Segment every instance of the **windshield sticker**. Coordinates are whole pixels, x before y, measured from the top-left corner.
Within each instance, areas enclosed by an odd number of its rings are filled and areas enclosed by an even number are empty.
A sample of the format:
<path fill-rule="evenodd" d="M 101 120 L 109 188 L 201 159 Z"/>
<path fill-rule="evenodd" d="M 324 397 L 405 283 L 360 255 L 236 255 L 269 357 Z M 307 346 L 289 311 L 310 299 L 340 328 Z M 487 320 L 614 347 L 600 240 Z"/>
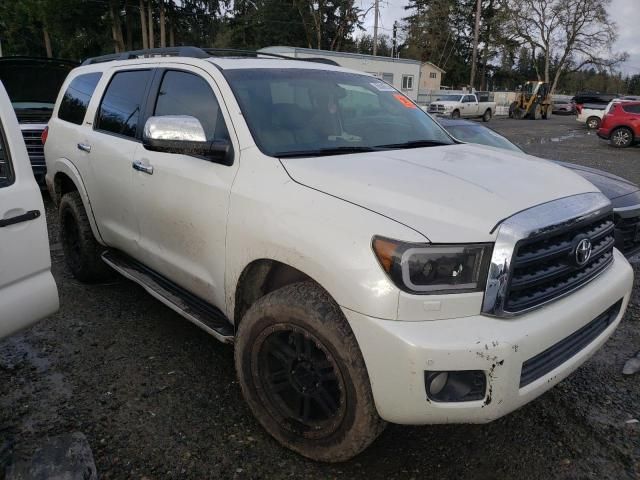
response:
<path fill-rule="evenodd" d="M 415 104 L 410 100 L 408 98 L 401 94 L 395 94 L 393 95 L 404 107 L 408 108 L 413 109 L 417 108 Z"/>
<path fill-rule="evenodd" d="M 370 85 L 380 91 L 396 91 L 393 87 L 384 82 L 371 82 Z"/>

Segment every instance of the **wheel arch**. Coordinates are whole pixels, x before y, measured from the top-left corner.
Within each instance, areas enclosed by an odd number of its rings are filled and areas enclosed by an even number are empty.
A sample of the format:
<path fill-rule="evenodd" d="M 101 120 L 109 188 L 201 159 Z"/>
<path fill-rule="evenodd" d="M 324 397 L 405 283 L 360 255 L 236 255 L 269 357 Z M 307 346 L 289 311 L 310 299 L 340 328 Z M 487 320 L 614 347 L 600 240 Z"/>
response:
<path fill-rule="evenodd" d="M 55 162 L 54 167 L 55 172 L 52 176 L 52 182 L 49 187 L 50 194 L 55 204 L 59 205 L 61 199 L 64 194 L 74 191 L 79 193 L 88 216 L 92 231 L 96 239 L 99 243 L 104 244 L 95 219 L 88 194 L 80 173 L 76 167 L 68 159 L 60 159 Z"/>
<path fill-rule="evenodd" d="M 233 320 L 236 330 L 247 310 L 260 298 L 274 291 L 291 284 L 304 281 L 311 281 L 326 291 L 319 283 L 306 273 L 292 266 L 278 260 L 266 258 L 261 258 L 252 261 L 245 266 L 237 280 L 234 293 L 231 297 L 233 304 L 229 306 L 233 316 Z"/>

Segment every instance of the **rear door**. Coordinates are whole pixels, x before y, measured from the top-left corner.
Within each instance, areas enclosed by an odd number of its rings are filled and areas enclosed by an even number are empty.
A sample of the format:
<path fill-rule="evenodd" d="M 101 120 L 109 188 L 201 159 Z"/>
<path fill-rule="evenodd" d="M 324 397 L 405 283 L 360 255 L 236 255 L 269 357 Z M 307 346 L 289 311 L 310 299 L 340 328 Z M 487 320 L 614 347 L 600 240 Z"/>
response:
<path fill-rule="evenodd" d="M 135 152 L 141 148 L 142 115 L 153 72 L 149 67 L 116 70 L 110 78 L 97 106 L 92 129 L 85 129 L 86 139 L 77 145 L 79 155 L 86 157 L 90 172 L 84 179 L 90 199 L 93 212 L 97 221 L 102 239 L 109 246 L 117 248 L 135 257 L 138 251 L 139 227 L 135 209 L 132 189 L 133 173 L 132 164 Z"/>
<path fill-rule="evenodd" d="M 11 334 L 55 312 L 58 308 L 58 297 L 56 285 L 51 272 L 51 264 L 43 200 L 31 170 L 30 163 L 14 111 L 9 101 L 4 88 L 0 82 L 0 338 Z"/>

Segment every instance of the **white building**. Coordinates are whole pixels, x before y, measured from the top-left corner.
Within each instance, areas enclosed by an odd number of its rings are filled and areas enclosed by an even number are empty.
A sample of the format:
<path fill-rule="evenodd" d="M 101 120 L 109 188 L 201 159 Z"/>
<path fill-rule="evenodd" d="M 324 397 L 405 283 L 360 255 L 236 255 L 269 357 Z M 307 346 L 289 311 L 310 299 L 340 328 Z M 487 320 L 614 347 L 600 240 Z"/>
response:
<path fill-rule="evenodd" d="M 339 52 L 295 47 L 281 46 L 271 46 L 259 50 L 259 52 L 278 54 L 295 58 L 322 58 L 331 60 L 343 67 L 372 74 L 386 81 L 412 99 L 417 100 L 420 77 L 421 65 L 420 61 L 408 59 L 402 59 L 353 53 Z"/>

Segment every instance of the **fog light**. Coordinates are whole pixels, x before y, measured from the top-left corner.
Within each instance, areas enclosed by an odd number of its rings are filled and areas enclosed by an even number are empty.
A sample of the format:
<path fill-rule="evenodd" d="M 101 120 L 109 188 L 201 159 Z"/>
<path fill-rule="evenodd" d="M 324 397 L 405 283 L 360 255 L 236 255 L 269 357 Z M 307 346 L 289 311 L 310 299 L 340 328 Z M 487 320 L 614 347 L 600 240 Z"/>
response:
<path fill-rule="evenodd" d="M 486 377 L 484 371 L 425 371 L 425 387 L 428 399 L 437 402 L 462 402 L 482 400 L 485 396 L 486 388 Z"/>

